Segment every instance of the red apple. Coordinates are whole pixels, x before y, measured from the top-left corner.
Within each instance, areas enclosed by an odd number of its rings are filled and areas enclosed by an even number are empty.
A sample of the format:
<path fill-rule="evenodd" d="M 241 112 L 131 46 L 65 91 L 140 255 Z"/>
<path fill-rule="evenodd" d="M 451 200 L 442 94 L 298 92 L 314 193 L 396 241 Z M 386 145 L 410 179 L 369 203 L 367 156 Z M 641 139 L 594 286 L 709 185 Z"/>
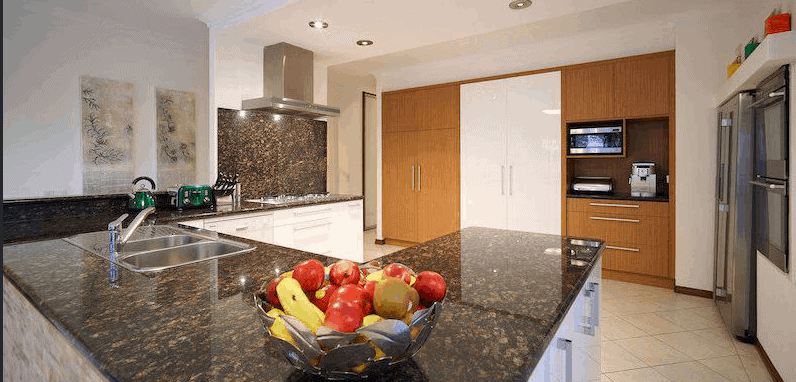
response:
<path fill-rule="evenodd" d="M 276 291 L 277 284 L 281 281 L 282 277 L 280 276 L 271 281 L 268 287 L 267 292 L 267 299 L 270 304 L 277 308 L 281 308 L 281 304 L 278 298 Z"/>
<path fill-rule="evenodd" d="M 359 267 L 354 262 L 347 260 L 340 260 L 333 265 L 332 266 L 330 272 L 330 281 L 334 284 L 340 286 L 348 284 L 357 284 L 359 281 L 361 276 Z"/>
<path fill-rule="evenodd" d="M 375 281 L 369 281 L 367 282 L 366 282 L 363 288 L 364 290 L 367 294 L 369 299 L 372 300 L 374 295 L 375 289 L 377 282 Z"/>
<path fill-rule="evenodd" d="M 304 261 L 297 265 L 293 271 L 292 277 L 298 281 L 301 286 L 303 291 L 309 296 L 323 286 L 325 272 L 323 264 L 319 261 L 313 259 Z"/>
<path fill-rule="evenodd" d="M 330 301 L 333 294 L 339 287 L 333 284 L 329 284 L 324 286 L 311 295 L 310 300 L 316 306 L 323 311 L 326 311 Z"/>
<path fill-rule="evenodd" d="M 361 305 L 351 301 L 338 300 L 330 304 L 326 312 L 326 317 L 324 324 L 335 330 L 342 332 L 353 332 L 361 326 L 364 317 Z"/>
<path fill-rule="evenodd" d="M 418 292 L 420 298 L 424 306 L 430 306 L 432 302 L 442 300 L 446 293 L 446 286 L 443 277 L 437 273 L 432 271 L 425 271 L 419 273 L 416 278 L 415 282 L 413 286 Z"/>
<path fill-rule="evenodd" d="M 411 281 L 411 275 L 406 267 L 396 264 L 390 264 L 383 268 L 383 275 L 386 276 L 399 278 L 404 280 L 409 285 Z"/>
<path fill-rule="evenodd" d="M 348 301 L 359 305 L 363 312 L 368 311 L 363 316 L 368 314 L 372 308 L 372 300 L 364 289 L 358 285 L 348 284 L 340 287 L 334 292 L 329 300 L 330 304 L 339 301 Z"/>

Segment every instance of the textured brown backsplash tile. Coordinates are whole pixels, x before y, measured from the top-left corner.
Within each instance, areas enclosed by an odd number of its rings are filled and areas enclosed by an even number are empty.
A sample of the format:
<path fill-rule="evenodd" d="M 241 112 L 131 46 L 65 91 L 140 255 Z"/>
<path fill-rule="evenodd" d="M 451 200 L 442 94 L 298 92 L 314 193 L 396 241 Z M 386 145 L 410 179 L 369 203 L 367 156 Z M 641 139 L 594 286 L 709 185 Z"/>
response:
<path fill-rule="evenodd" d="M 266 194 L 289 194 L 320 193 L 326 191 L 326 132 L 327 126 L 326 122 L 286 116 L 276 117 L 268 112 L 248 111 L 243 115 L 237 110 L 218 108 L 218 170 L 225 173 L 239 173 L 241 182 L 241 192 L 244 197 L 259 197 Z"/>

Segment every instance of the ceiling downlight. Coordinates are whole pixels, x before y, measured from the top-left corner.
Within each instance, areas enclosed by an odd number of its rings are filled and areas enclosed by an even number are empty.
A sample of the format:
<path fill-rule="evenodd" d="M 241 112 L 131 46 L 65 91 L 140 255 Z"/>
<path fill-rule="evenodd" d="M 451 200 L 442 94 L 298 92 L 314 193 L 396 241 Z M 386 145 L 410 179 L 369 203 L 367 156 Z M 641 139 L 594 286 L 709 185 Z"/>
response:
<path fill-rule="evenodd" d="M 321 21 L 310 21 L 309 24 L 310 27 L 316 29 L 325 29 L 329 27 L 329 25 L 327 22 Z"/>
<path fill-rule="evenodd" d="M 375 43 L 371 40 L 359 40 L 355 43 L 358 45 L 363 46 L 369 46 L 374 44 Z"/>
<path fill-rule="evenodd" d="M 531 6 L 533 1 L 529 0 L 514 0 L 509 3 L 509 8 L 514 10 L 518 10 L 527 8 Z"/>

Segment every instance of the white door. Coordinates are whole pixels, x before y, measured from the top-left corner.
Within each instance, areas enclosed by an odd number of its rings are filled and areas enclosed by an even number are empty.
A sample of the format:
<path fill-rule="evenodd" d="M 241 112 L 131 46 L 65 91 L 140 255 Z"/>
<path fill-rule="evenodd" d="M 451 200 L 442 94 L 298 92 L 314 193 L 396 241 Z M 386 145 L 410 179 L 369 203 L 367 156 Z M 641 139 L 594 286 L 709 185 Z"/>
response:
<path fill-rule="evenodd" d="M 508 196 L 507 229 L 559 235 L 561 232 L 561 123 L 560 114 L 554 114 L 554 110 L 560 110 L 561 79 L 559 71 L 506 79 L 507 129 L 507 192 Z"/>
<path fill-rule="evenodd" d="M 497 80 L 462 85 L 460 90 L 461 188 L 461 228 L 476 226 L 506 229 L 506 179 L 508 172 L 505 161 L 506 135 L 505 117 L 506 113 L 505 80 Z"/>

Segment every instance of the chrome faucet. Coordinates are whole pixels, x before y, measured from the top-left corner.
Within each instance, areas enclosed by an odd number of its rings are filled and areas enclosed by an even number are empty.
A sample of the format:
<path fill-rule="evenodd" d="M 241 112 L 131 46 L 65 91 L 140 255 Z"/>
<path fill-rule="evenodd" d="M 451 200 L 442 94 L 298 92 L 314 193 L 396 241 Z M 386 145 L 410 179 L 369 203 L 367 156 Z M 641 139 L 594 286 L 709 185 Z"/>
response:
<path fill-rule="evenodd" d="M 122 223 L 128 216 L 128 214 L 124 214 L 109 224 L 108 227 L 110 239 L 109 248 L 109 256 L 112 261 L 116 261 L 116 257 L 121 246 L 129 240 L 133 233 L 151 213 L 155 212 L 155 207 L 149 207 L 139 212 L 137 215 L 124 231 L 122 231 Z"/>

